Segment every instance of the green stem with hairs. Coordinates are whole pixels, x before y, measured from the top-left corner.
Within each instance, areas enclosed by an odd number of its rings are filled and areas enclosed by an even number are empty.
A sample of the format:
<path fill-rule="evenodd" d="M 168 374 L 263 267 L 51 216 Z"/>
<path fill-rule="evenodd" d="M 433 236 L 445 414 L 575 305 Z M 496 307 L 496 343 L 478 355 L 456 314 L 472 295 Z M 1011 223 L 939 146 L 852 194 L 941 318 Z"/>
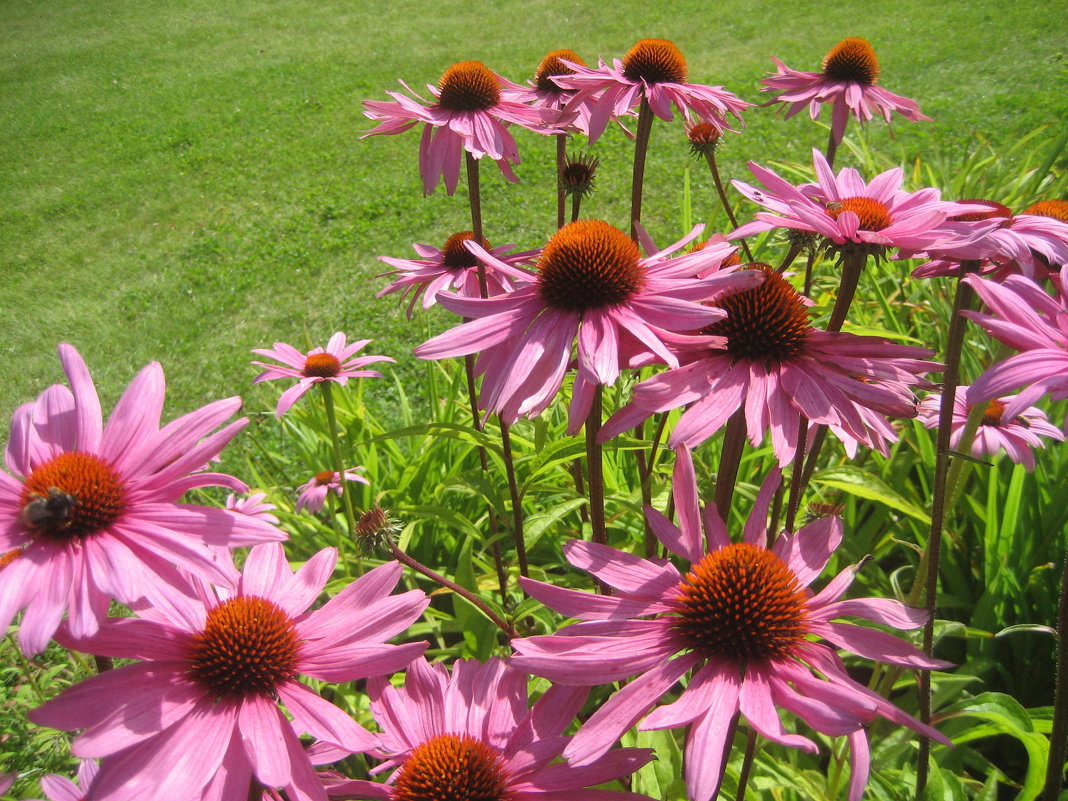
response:
<path fill-rule="evenodd" d="M 736 797 L 736 801 L 744 801 L 746 796 L 747 786 L 754 760 L 756 751 L 757 735 L 755 730 L 750 723 L 747 734 L 746 747 L 740 772 Z"/>
<path fill-rule="evenodd" d="M 333 381 L 324 381 L 319 384 L 321 390 L 330 434 L 335 467 L 339 480 L 348 534 L 354 534 L 356 526 L 356 516 L 350 495 L 345 485 L 345 470 L 340 441 L 340 432 L 337 420 L 335 405 L 332 393 Z M 339 531 L 337 538 L 337 546 L 339 557 L 344 564 L 345 560 L 342 535 Z"/>
<path fill-rule="evenodd" d="M 604 483 L 601 445 L 597 441 L 597 436 L 600 430 L 603 410 L 603 386 L 597 385 L 589 413 L 585 425 L 588 479 L 588 485 L 593 543 L 608 544 L 605 516 Z"/>
<path fill-rule="evenodd" d="M 557 198 L 557 229 L 562 228 L 565 223 L 566 195 L 563 185 L 563 175 L 565 166 L 567 141 L 568 134 L 556 134 L 556 148 L 557 182 L 556 188 Z"/>
<path fill-rule="evenodd" d="M 631 212 L 630 228 L 632 240 L 637 241 L 637 227 L 640 223 L 641 216 L 644 174 L 646 160 L 654 116 L 647 100 L 643 95 L 639 109 L 638 122 L 636 132 L 632 179 Z"/>
<path fill-rule="evenodd" d="M 727 198 L 717 165 L 714 150 L 708 150 L 705 154 L 708 165 L 711 173 L 722 205 L 734 229 L 738 229 L 739 225 Z M 746 255 L 747 261 L 751 263 L 754 261 L 752 254 L 746 241 L 743 238 L 740 243 Z"/>
<path fill-rule="evenodd" d="M 1064 567 L 1061 582 L 1057 624 L 1057 666 L 1055 676 L 1055 689 L 1052 726 L 1045 784 L 1040 801 L 1056 801 L 1064 784 L 1064 768 L 1068 750 L 1068 550 L 1066 550 Z"/>

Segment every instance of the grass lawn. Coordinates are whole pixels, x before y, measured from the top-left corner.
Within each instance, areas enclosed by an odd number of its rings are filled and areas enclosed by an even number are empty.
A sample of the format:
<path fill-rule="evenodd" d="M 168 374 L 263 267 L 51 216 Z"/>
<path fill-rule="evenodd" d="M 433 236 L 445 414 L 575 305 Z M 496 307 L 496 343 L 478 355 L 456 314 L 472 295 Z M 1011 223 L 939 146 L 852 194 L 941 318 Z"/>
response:
<path fill-rule="evenodd" d="M 620 56 L 640 37 L 674 39 L 688 57 L 692 81 L 723 85 L 752 102 L 774 54 L 798 69 L 818 69 L 823 54 L 843 36 L 866 36 L 880 55 L 886 88 L 917 99 L 934 123 L 871 127 L 870 140 L 895 159 L 961 154 L 980 134 L 1001 147 L 1043 123 L 1065 124 L 1065 37 L 1047 6 L 1004 2 L 846 0 L 836 4 L 791 4 L 762 0 L 655 4 L 625 0 L 609 15 L 603 2 L 379 3 L 237 0 L 227 3 L 112 0 L 102 2 L 8 0 L 2 5 L 0 155 L 0 403 L 4 416 L 60 376 L 55 343 L 69 340 L 83 350 L 108 407 L 141 364 L 161 360 L 170 380 L 172 414 L 248 388 L 250 349 L 277 340 L 321 345 L 334 330 L 377 340 L 368 350 L 398 356 L 405 377 L 419 374 L 409 349 L 424 336 L 421 323 L 413 330 L 395 299 L 373 300 L 380 255 L 409 256 L 413 240 L 438 245 L 452 232 L 469 227 L 466 200 L 439 192 L 423 199 L 416 164 L 418 133 L 360 141 L 362 99 L 382 99 L 400 76 L 416 87 L 434 81 L 454 61 L 477 58 L 513 80 L 525 80 L 548 50 L 569 46 L 589 61 Z M 549 140 L 520 131 L 521 185 L 507 185 L 489 162 L 483 171 L 487 233 L 492 242 L 537 247 L 554 226 Z M 754 109 L 744 136 L 733 138 L 721 157 L 727 177 L 744 177 L 747 160 L 805 160 L 826 134 L 802 116 L 784 123 L 769 109 Z M 647 181 L 646 222 L 660 241 L 679 231 L 682 173 L 690 164 L 678 126 L 656 124 Z M 602 158 L 601 192 L 586 206 L 590 213 L 624 226 L 630 166 L 630 142 L 609 133 L 594 150 Z M 703 209 L 712 208 L 707 175 L 694 169 L 694 191 Z M 389 388 L 380 381 L 378 403 L 389 404 Z"/>

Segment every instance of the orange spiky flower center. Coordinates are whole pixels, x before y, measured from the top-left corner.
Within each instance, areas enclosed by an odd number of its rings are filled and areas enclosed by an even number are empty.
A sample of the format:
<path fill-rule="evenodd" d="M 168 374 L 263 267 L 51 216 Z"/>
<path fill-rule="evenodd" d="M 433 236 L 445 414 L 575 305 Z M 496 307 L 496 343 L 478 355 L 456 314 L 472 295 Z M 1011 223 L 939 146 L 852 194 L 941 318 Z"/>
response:
<path fill-rule="evenodd" d="M 857 215 L 860 229 L 871 231 L 880 231 L 890 226 L 893 221 L 888 207 L 881 201 L 868 197 L 851 197 L 827 203 L 825 209 L 827 215 L 837 220 L 843 212 L 849 211 Z"/>
<path fill-rule="evenodd" d="M 585 63 L 574 51 L 567 49 L 559 49 L 547 54 L 535 72 L 534 80 L 538 89 L 547 92 L 558 93 L 565 91 L 553 81 L 551 77 L 575 74 L 575 70 L 564 64 L 562 60 L 585 67 Z"/>
<path fill-rule="evenodd" d="M 877 82 L 880 72 L 880 66 L 873 48 L 867 40 L 855 37 L 849 37 L 838 43 L 825 57 L 822 64 L 823 74 L 832 80 L 853 82 L 865 85 L 872 85 Z"/>
<path fill-rule="evenodd" d="M 727 317 L 703 329 L 702 334 L 727 337 L 726 349 L 734 358 L 773 363 L 788 361 L 804 352 L 810 327 L 808 312 L 801 297 L 785 279 L 769 266 L 764 264 L 752 264 L 751 268 L 761 270 L 765 276 L 763 283 L 756 287 L 731 293 L 715 300 L 714 304 L 727 312 Z"/>
<path fill-rule="evenodd" d="M 1003 425 L 1003 416 L 1006 406 L 1005 402 L 995 399 L 990 401 L 985 410 L 982 420 L 982 425 L 997 427 Z"/>
<path fill-rule="evenodd" d="M 1011 210 L 1005 205 L 990 200 L 977 198 L 975 199 L 965 199 L 957 201 L 958 203 L 972 205 L 980 205 L 988 207 L 990 211 L 980 212 L 975 212 L 949 217 L 951 221 L 969 222 L 982 221 L 997 218 L 1002 218 L 1009 219 L 1012 215 Z"/>
<path fill-rule="evenodd" d="M 637 245 L 623 232 L 600 220 L 578 220 L 563 227 L 549 240 L 538 259 L 539 287 L 542 298 L 549 306 L 568 311 L 582 311 L 613 306 L 624 303 L 644 285 L 645 275 Z"/>
<path fill-rule="evenodd" d="M 393 786 L 392 801 L 507 801 L 510 795 L 501 754 L 496 749 L 482 741 L 467 735 L 442 734 L 434 737 L 416 747 L 405 761 Z"/>
<path fill-rule="evenodd" d="M 187 673 L 197 684 L 218 698 L 237 699 L 252 695 L 271 695 L 279 685 L 295 678 L 299 647 L 296 628 L 290 616 L 270 600 L 254 596 L 236 596 L 223 602 L 209 611 L 203 631 L 195 635 L 189 656 L 191 664 Z"/>
<path fill-rule="evenodd" d="M 335 478 L 335 473 L 332 471 L 322 471 L 314 475 L 314 480 L 316 484 L 321 486 L 330 484 Z"/>
<path fill-rule="evenodd" d="M 1032 215 L 1050 217 L 1068 223 L 1068 201 L 1062 200 L 1043 200 L 1035 203 L 1025 209 L 1022 213 Z"/>
<path fill-rule="evenodd" d="M 449 237 L 442 248 L 442 265 L 448 269 L 457 270 L 476 267 L 478 263 L 476 257 L 465 247 L 465 242 L 474 240 L 474 235 L 472 231 L 464 231 L 455 233 Z M 484 238 L 478 243 L 487 251 L 491 249 L 489 242 Z"/>
<path fill-rule="evenodd" d="M 445 108 L 455 112 L 486 110 L 495 106 L 500 102 L 501 88 L 499 79 L 486 65 L 479 61 L 463 61 L 455 64 L 448 68 L 440 80 L 438 103 Z"/>
<path fill-rule="evenodd" d="M 672 41 L 660 39 L 643 39 L 634 45 L 622 59 L 624 77 L 631 81 L 644 81 L 648 83 L 685 83 L 688 73 L 686 61 L 678 47 Z"/>
<path fill-rule="evenodd" d="M 687 646 L 709 658 L 724 659 L 740 665 L 787 657 L 806 634 L 805 591 L 795 575 L 783 561 L 771 551 L 751 544 L 736 543 L 709 553 L 692 568 L 679 585 L 673 628 Z"/>
<path fill-rule="evenodd" d="M 342 370 L 342 366 L 338 358 L 331 354 L 325 352 L 310 355 L 306 357 L 305 365 L 302 371 L 303 375 L 307 377 L 313 377 L 330 378 L 338 376 Z"/>
<path fill-rule="evenodd" d="M 126 507 L 125 487 L 117 471 L 106 461 L 97 455 L 75 451 L 60 454 L 35 468 L 25 480 L 20 498 L 21 521 L 36 537 L 59 541 L 86 537 L 102 531 L 119 519 Z"/>

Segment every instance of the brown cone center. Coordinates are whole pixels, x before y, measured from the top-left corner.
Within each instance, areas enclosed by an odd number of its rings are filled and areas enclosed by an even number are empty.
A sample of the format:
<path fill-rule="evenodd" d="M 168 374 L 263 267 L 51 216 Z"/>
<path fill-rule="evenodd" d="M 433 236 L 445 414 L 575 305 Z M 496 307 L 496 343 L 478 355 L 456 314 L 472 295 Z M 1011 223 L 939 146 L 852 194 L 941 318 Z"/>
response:
<path fill-rule="evenodd" d="M 61 454 L 34 469 L 25 481 L 20 499 L 22 523 L 37 537 L 59 541 L 86 537 L 106 529 L 121 516 L 126 506 L 125 489 L 117 471 L 105 460 L 93 454 L 74 451 Z"/>
<path fill-rule="evenodd" d="M 626 234 L 605 222 L 597 220 L 580 220 L 562 227 L 547 243 L 538 260 L 539 284 L 542 297 L 549 306 L 566 311 L 583 311 L 622 304 L 644 285 L 645 273 L 637 246 Z"/>
<path fill-rule="evenodd" d="M 195 636 L 190 655 L 189 675 L 199 685 L 219 698 L 237 699 L 251 695 L 270 695 L 279 685 L 295 677 L 298 654 L 298 639 L 296 629 L 291 617 L 270 600 L 252 596 L 236 596 L 218 605 L 209 612 L 204 630 Z"/>
<path fill-rule="evenodd" d="M 307 377 L 314 377 L 331 378 L 339 375 L 342 368 L 340 361 L 333 355 L 329 353 L 317 353 L 307 357 L 303 371 L 303 375 Z"/>
<path fill-rule="evenodd" d="M 445 108 L 456 112 L 485 110 L 496 106 L 500 101 L 501 86 L 498 77 L 480 61 L 464 61 L 453 65 L 444 73 L 439 83 L 439 104 Z"/>
<path fill-rule="evenodd" d="M 800 296 L 781 275 L 767 265 L 755 263 L 752 267 L 765 273 L 765 281 L 757 287 L 732 293 L 716 300 L 715 305 L 727 311 L 727 317 L 705 328 L 702 333 L 727 338 L 727 350 L 734 358 L 773 363 L 788 361 L 804 351 L 810 327 L 808 312 Z"/>
<path fill-rule="evenodd" d="M 888 207 L 880 201 L 869 197 L 852 197 L 827 203 L 825 213 L 836 221 L 843 212 L 850 211 L 858 216 L 860 229 L 868 231 L 880 231 L 892 225 L 892 218 Z"/>
<path fill-rule="evenodd" d="M 449 237 L 442 248 L 442 264 L 446 269 L 457 270 L 476 267 L 478 263 L 476 257 L 466 248 L 465 243 L 474 240 L 474 235 L 472 231 L 464 231 L 455 233 Z M 479 244 L 487 251 L 491 249 L 489 242 L 483 238 Z"/>
<path fill-rule="evenodd" d="M 825 57 L 822 66 L 823 74 L 832 80 L 854 82 L 864 85 L 872 85 L 877 82 L 880 72 L 880 66 L 874 50 L 868 41 L 862 38 L 850 37 L 839 42 Z"/>
<path fill-rule="evenodd" d="M 622 60 L 624 76 L 631 81 L 644 81 L 648 83 L 685 83 L 688 73 L 686 61 L 678 47 L 672 41 L 660 39 L 643 39 L 633 46 Z"/>
<path fill-rule="evenodd" d="M 687 646 L 709 658 L 724 659 L 740 665 L 788 656 L 806 633 L 805 603 L 806 593 L 794 574 L 781 559 L 769 550 L 749 544 L 736 543 L 710 553 L 697 563 L 680 583 L 674 628 Z"/>
<path fill-rule="evenodd" d="M 445 734 L 434 737 L 415 748 L 402 766 L 393 788 L 392 801 L 507 801 L 509 795 L 501 753 L 482 741 L 466 735 Z"/>
<path fill-rule="evenodd" d="M 575 70 L 565 65 L 562 60 L 583 66 L 586 64 L 574 51 L 566 49 L 559 49 L 547 54 L 537 69 L 534 78 L 537 88 L 542 91 L 557 93 L 565 91 L 552 80 L 552 76 L 574 75 Z"/>
<path fill-rule="evenodd" d="M 971 205 L 980 205 L 988 207 L 990 211 L 982 212 L 976 212 L 949 217 L 953 221 L 981 221 L 996 218 L 1009 218 L 1012 216 L 1011 211 L 1007 206 L 990 200 L 982 199 L 964 199 L 956 202 Z"/>

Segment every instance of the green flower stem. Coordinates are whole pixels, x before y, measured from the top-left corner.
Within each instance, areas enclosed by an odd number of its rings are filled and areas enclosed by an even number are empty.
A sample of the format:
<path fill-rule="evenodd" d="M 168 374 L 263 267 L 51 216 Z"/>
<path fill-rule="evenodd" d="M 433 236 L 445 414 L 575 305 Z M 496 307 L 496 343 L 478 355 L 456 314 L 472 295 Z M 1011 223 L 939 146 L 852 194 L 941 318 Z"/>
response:
<path fill-rule="evenodd" d="M 745 801 L 747 786 L 754 760 L 756 751 L 757 737 L 756 731 L 750 723 L 748 729 L 746 747 L 740 772 L 736 797 L 736 801 Z"/>
<path fill-rule="evenodd" d="M 322 393 L 326 415 L 330 432 L 335 468 L 339 476 L 340 485 L 342 490 L 341 494 L 348 532 L 350 536 L 355 533 L 357 519 L 349 492 L 345 485 L 345 467 L 342 456 L 339 427 L 337 421 L 335 405 L 332 393 L 333 381 L 324 381 L 319 384 Z M 345 553 L 342 536 L 340 531 L 337 536 L 337 546 L 339 557 L 344 562 Z"/>
<path fill-rule="evenodd" d="M 828 142 L 826 150 L 826 159 L 828 163 L 828 166 L 833 167 L 835 157 L 838 145 L 835 141 L 833 130 L 832 130 L 828 138 Z"/>
<path fill-rule="evenodd" d="M 803 483 L 802 479 L 804 471 L 805 450 L 808 430 L 808 419 L 803 415 L 799 415 L 797 442 L 792 472 L 785 524 L 785 531 L 793 532 L 797 513 L 799 508 Z M 768 533 L 769 539 L 776 535 L 772 529 Z M 770 541 L 767 547 L 771 547 Z"/>
<path fill-rule="evenodd" d="M 946 503 L 950 449 L 955 399 L 960 380 L 960 362 L 967 320 L 960 312 L 971 307 L 976 293 L 964 280 L 958 280 L 951 315 L 946 347 L 946 355 L 936 443 L 936 454 L 930 531 L 925 549 L 928 555 L 924 573 L 917 576 L 917 582 L 923 581 L 926 613 L 928 617 L 923 634 L 923 650 L 929 657 L 932 653 L 941 544 L 948 507 Z M 930 738 L 920 736 L 916 796 L 921 798 L 926 785 L 929 770 Z M 921 721 L 929 725 L 932 713 L 932 696 L 929 670 L 919 673 L 919 696 Z M 977 270 L 978 262 L 961 262 L 961 277 Z"/>
<path fill-rule="evenodd" d="M 39 702 L 43 704 L 48 700 L 38 683 L 35 669 L 21 652 L 13 633 L 8 633 L 7 638 L 19 664 L 23 676 L 33 691 Z M 85 673 L 89 673 L 88 668 Z"/>
<path fill-rule="evenodd" d="M 263 796 L 264 786 L 253 773 L 251 777 L 247 797 L 247 801 L 262 801 Z"/>
<path fill-rule="evenodd" d="M 556 155 L 557 177 L 556 191 L 557 195 L 557 229 L 562 228 L 565 223 L 566 195 L 562 182 L 566 158 L 566 151 L 568 134 L 556 134 Z"/>
<path fill-rule="evenodd" d="M 632 180 L 631 213 L 631 237 L 637 242 L 637 226 L 640 222 L 642 205 L 643 185 L 645 164 L 654 116 L 646 98 L 643 96 L 640 106 L 636 133 Z"/>
<path fill-rule="evenodd" d="M 585 426 L 590 513 L 592 526 L 592 542 L 603 544 L 608 544 L 605 517 L 604 484 L 601 444 L 597 442 L 597 435 L 601 427 L 603 400 L 603 386 L 597 385 L 591 407 Z"/>
<path fill-rule="evenodd" d="M 734 229 L 738 229 L 739 225 L 728 200 L 724 189 L 713 150 L 708 150 L 705 154 L 708 165 L 711 173 L 722 205 Z M 746 254 L 747 261 L 751 263 L 754 261 L 752 254 L 746 241 L 743 238 L 740 243 Z"/>
<path fill-rule="evenodd" d="M 392 556 L 398 561 L 442 586 L 462 596 L 480 610 L 505 633 L 508 638 L 512 639 L 518 636 L 514 628 L 497 615 L 483 600 L 473 593 L 414 559 L 391 542 L 387 542 L 387 546 Z"/>
<path fill-rule="evenodd" d="M 1061 584 L 1057 626 L 1057 667 L 1055 677 L 1055 689 L 1052 726 L 1045 784 L 1040 801 L 1056 801 L 1064 784 L 1064 768 L 1068 751 L 1068 550 L 1066 552 Z"/>
<path fill-rule="evenodd" d="M 513 520 L 512 534 L 517 554 L 521 576 L 528 577 L 529 572 L 524 535 L 524 520 L 518 488 L 510 437 L 510 428 L 504 420 L 498 417 L 501 433 L 504 461 L 509 489 Z"/>
<path fill-rule="evenodd" d="M 571 213 L 570 222 L 578 221 L 579 217 L 582 195 L 577 192 L 573 194 L 572 199 Z"/>
<path fill-rule="evenodd" d="M 729 514 L 739 466 L 745 442 L 746 428 L 745 412 L 744 407 L 734 412 L 727 422 L 723 439 L 719 467 L 716 480 L 714 499 L 718 513 L 725 524 L 729 519 Z"/>
<path fill-rule="evenodd" d="M 472 232 L 474 241 L 481 244 L 483 237 L 483 227 L 480 198 L 479 162 L 470 152 L 465 150 L 466 166 L 466 171 L 469 193 L 469 201 L 472 224 Z M 484 283 L 484 271 L 480 263 L 479 267 L 480 283 Z"/>

